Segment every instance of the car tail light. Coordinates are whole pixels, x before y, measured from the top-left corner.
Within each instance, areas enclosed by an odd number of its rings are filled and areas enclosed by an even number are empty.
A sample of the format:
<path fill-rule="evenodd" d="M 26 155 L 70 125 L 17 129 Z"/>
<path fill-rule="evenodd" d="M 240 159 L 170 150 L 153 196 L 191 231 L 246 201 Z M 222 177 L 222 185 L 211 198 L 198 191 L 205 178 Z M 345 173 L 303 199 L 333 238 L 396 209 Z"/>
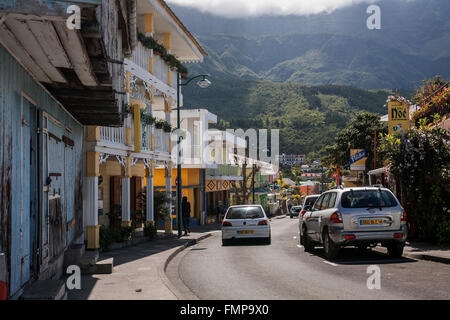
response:
<path fill-rule="evenodd" d="M 345 239 L 348 240 L 352 240 L 356 238 L 356 236 L 354 235 L 345 235 Z"/>
<path fill-rule="evenodd" d="M 232 226 L 232 224 L 230 222 L 226 221 L 225 220 L 222 224 L 223 227 L 228 226 Z"/>
<path fill-rule="evenodd" d="M 330 222 L 335 223 L 343 223 L 342 216 L 341 218 L 341 213 L 337 211 L 333 213 L 330 218 Z"/>
<path fill-rule="evenodd" d="M 401 221 L 407 221 L 407 215 L 405 210 L 404 210 L 401 217 Z"/>
<path fill-rule="evenodd" d="M 6 300 L 8 296 L 8 288 L 7 283 L 0 281 L 0 300 Z"/>
<path fill-rule="evenodd" d="M 402 238 L 403 237 L 403 233 L 395 233 L 394 236 L 394 238 Z"/>
<path fill-rule="evenodd" d="M 305 213 L 306 215 L 306 210 L 302 210 L 301 213 L 302 217 Z"/>
<path fill-rule="evenodd" d="M 268 223 L 268 221 L 266 220 L 262 220 L 258 222 L 258 225 L 267 225 Z"/>
<path fill-rule="evenodd" d="M 6 256 L 4 252 L 0 252 L 0 300 L 6 300 L 8 296 L 8 282 L 6 270 L 7 270 Z"/>

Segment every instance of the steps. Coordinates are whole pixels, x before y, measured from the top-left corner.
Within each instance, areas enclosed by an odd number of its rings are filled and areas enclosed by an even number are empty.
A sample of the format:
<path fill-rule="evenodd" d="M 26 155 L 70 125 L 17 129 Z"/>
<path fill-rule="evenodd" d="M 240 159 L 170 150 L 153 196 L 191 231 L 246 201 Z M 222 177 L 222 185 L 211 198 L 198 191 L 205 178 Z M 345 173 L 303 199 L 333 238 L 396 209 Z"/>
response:
<path fill-rule="evenodd" d="M 25 288 L 23 293 L 18 300 L 67 300 L 67 295 L 65 283 L 63 280 L 37 280 L 31 285 Z"/>
<path fill-rule="evenodd" d="M 113 268 L 114 262 L 113 258 L 98 261 L 99 257 L 99 253 L 97 250 L 87 251 L 86 252 L 84 244 L 79 244 L 70 247 L 66 252 L 64 265 L 66 269 L 70 265 L 75 265 L 79 266 L 83 275 L 98 274 L 110 274 L 113 272 Z"/>

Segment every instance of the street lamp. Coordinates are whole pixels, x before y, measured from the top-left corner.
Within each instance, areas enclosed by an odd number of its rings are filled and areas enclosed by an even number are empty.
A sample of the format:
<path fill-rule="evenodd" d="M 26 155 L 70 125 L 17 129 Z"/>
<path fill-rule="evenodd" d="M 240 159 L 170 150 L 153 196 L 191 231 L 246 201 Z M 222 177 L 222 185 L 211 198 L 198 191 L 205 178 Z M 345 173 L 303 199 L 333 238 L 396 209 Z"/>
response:
<path fill-rule="evenodd" d="M 212 83 L 206 78 L 210 76 L 206 74 L 199 75 L 191 78 L 182 83 L 180 77 L 180 73 L 177 73 L 177 127 L 178 131 L 177 146 L 177 199 L 177 217 L 178 237 L 180 238 L 182 235 L 181 219 L 182 211 L 182 203 L 181 199 L 182 193 L 182 188 L 181 165 L 181 136 L 179 132 L 181 126 L 180 111 L 180 103 L 181 87 L 189 84 L 193 80 L 199 78 L 203 78 L 196 83 L 200 88 L 204 89 L 209 87 Z"/>

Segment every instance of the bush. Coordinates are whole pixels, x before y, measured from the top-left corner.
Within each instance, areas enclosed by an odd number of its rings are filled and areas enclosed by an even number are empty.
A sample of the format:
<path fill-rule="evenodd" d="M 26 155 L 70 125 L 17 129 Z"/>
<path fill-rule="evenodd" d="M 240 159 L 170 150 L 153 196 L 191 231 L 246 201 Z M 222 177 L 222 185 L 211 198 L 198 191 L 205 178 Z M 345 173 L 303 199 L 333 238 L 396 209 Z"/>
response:
<path fill-rule="evenodd" d="M 144 226 L 144 236 L 147 237 L 152 240 L 156 238 L 157 232 L 157 230 L 156 225 L 151 224 Z"/>
<path fill-rule="evenodd" d="M 130 227 L 124 227 L 120 228 L 120 242 L 131 240 L 131 238 L 133 231 L 133 227 L 129 226 Z"/>
<path fill-rule="evenodd" d="M 438 226 L 437 235 L 438 239 L 438 243 L 444 245 L 449 245 L 450 243 L 450 218 L 446 216 Z"/>
<path fill-rule="evenodd" d="M 107 228 L 101 225 L 100 230 L 100 236 L 99 234 L 100 240 L 100 245 L 101 249 L 105 251 L 108 250 L 110 245 L 121 240 L 121 233 L 116 230 Z"/>
<path fill-rule="evenodd" d="M 417 236 L 419 240 L 444 243 L 448 241 L 448 215 L 447 210 L 450 206 L 450 180 L 449 176 L 450 150 L 450 133 L 444 129 L 438 127 L 438 116 L 433 123 L 427 124 L 426 119 L 419 120 L 419 127 L 413 127 L 406 133 L 395 135 L 388 135 L 383 138 L 381 144 L 381 152 L 390 163 L 388 181 L 392 176 L 399 187 L 398 193 L 408 215 L 408 219 L 411 224 L 411 237 Z"/>

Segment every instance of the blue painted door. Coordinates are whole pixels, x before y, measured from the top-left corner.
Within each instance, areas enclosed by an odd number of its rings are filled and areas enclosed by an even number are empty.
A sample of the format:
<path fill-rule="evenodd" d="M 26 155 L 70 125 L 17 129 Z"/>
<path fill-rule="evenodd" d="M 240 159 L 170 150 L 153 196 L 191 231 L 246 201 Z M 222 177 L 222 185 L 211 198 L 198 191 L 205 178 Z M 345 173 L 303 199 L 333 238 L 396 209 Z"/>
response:
<path fill-rule="evenodd" d="M 21 128 L 20 135 L 20 154 L 18 155 L 20 160 L 20 186 L 19 201 L 20 205 L 19 209 L 13 216 L 13 225 L 18 232 L 14 235 L 16 246 L 14 246 L 13 258 L 18 267 L 12 269 L 14 273 L 11 275 L 12 285 L 16 289 L 21 287 L 30 280 L 30 271 L 33 258 L 33 253 L 34 239 L 36 232 L 35 225 L 37 210 L 36 184 L 37 166 L 36 162 L 37 140 L 36 113 L 36 107 L 22 95 L 21 100 L 21 115 L 18 126 Z"/>

